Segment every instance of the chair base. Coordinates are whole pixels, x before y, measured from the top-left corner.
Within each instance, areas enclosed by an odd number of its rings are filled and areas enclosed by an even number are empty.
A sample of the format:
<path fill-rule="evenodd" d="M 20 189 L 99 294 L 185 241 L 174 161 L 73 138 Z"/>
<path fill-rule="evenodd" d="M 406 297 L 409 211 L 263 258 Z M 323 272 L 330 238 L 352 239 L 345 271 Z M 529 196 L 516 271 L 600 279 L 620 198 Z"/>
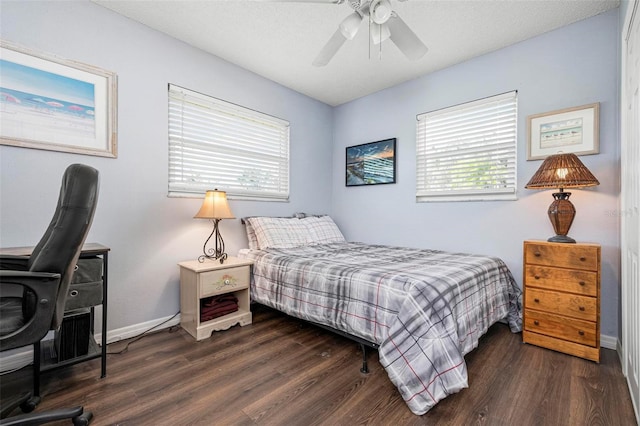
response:
<path fill-rule="evenodd" d="M 91 412 L 85 412 L 82 406 L 70 408 L 52 410 L 33 413 L 36 407 L 40 402 L 41 398 L 30 393 L 25 393 L 17 397 L 13 398 L 9 401 L 3 402 L 0 414 L 0 426 L 17 425 L 39 425 L 55 421 L 67 419 L 71 419 L 74 425 L 79 426 L 87 426 L 93 417 Z M 7 417 L 19 406 L 23 414 Z"/>
<path fill-rule="evenodd" d="M 15 409 L 19 407 L 23 413 L 29 413 L 33 411 L 40 402 L 40 397 L 35 397 L 30 393 L 28 392 L 21 395 L 14 397 L 7 401 L 3 401 L 2 406 L 0 413 L 0 419 L 3 419 L 9 416 Z"/>
<path fill-rule="evenodd" d="M 84 412 L 83 406 L 77 406 L 79 407 L 52 410 L 35 413 L 23 414 L 0 420 L 0 425 L 5 426 L 24 426 L 39 425 L 60 420 L 71 419 L 75 426 L 87 426 L 93 417 L 92 412 Z"/>

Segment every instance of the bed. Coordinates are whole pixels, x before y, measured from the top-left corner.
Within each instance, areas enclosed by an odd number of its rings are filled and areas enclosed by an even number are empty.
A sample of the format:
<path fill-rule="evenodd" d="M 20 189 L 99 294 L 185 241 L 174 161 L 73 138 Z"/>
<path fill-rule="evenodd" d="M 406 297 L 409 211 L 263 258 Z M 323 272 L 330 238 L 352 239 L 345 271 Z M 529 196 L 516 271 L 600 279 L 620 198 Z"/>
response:
<path fill-rule="evenodd" d="M 254 261 L 251 288 L 251 300 L 271 307 L 292 316 L 333 329 L 378 349 L 380 362 L 413 413 L 421 416 L 442 399 L 468 386 L 464 355 L 477 347 L 480 337 L 497 321 L 507 322 L 513 332 L 521 331 L 521 292 L 509 270 L 502 260 L 489 256 L 367 244 L 346 241 L 329 216 L 296 218 L 244 218 L 250 247 L 238 254 Z"/>

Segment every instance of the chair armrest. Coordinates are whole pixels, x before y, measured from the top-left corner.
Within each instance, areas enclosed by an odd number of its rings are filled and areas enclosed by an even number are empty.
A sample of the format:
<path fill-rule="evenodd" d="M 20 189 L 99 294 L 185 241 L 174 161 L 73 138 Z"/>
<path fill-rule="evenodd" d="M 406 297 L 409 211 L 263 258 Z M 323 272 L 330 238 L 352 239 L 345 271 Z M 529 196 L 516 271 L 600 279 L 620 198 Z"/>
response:
<path fill-rule="evenodd" d="M 28 270 L 28 266 L 29 256 L 23 256 L 3 254 L 0 257 L 0 270 L 7 270 L 24 271 Z"/>
<path fill-rule="evenodd" d="M 57 295 L 59 282 L 62 275 L 57 273 L 21 271 L 11 270 L 0 270 L 0 289 L 2 285 L 20 285 L 34 292 L 39 300 L 46 298 L 55 302 Z"/>
<path fill-rule="evenodd" d="M 20 271 L 0 271 L 0 296 L 7 291 L 7 287 L 18 285 L 30 290 L 35 294 L 31 308 L 32 313 L 21 328 L 0 337 L 0 352 L 28 345 L 41 340 L 51 328 L 56 305 L 56 300 L 61 278 L 60 274 L 55 273 Z"/>

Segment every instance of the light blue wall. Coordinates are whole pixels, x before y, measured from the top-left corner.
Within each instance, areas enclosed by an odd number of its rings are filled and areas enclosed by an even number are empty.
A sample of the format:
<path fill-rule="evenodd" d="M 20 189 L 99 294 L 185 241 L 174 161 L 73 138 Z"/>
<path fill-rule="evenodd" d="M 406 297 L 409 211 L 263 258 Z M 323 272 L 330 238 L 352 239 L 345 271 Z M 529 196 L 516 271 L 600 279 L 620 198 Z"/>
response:
<path fill-rule="evenodd" d="M 591 241 L 603 244 L 603 334 L 617 336 L 619 255 L 617 204 L 619 171 L 617 76 L 617 10 L 360 99 L 334 109 L 83 0 L 70 2 L 23 2 L 1 1 L 0 38 L 43 51 L 115 71 L 119 82 L 118 134 L 119 154 L 117 160 L 95 157 L 0 146 L 0 247 L 35 244 L 53 213 L 62 170 L 70 163 L 84 162 L 100 169 L 102 177 L 100 203 L 89 239 L 113 248 L 110 260 L 109 329 L 116 329 L 171 315 L 179 309 L 178 261 L 196 258 L 210 229 L 209 223 L 192 219 L 201 200 L 167 198 L 167 83 L 171 82 L 291 121 L 291 202 L 283 203 L 230 201 L 235 215 L 288 215 L 296 211 L 331 212 L 348 238 L 352 240 L 493 254 L 503 257 L 521 283 L 521 247 L 523 239 L 547 237 L 553 233 L 545 212 L 551 201 L 551 191 L 529 191 L 522 188 L 541 162 L 525 161 L 525 117 L 530 114 L 600 101 L 601 105 L 601 154 L 582 158 L 602 183 L 594 190 L 575 190 L 572 198 L 578 213 L 570 234 L 580 241 Z M 518 202 L 415 204 L 415 114 L 514 89 L 519 90 Z M 398 184 L 373 187 L 344 188 L 344 147 L 391 137 L 398 138 Z M 220 225 L 230 254 L 247 245 L 239 220 L 226 220 Z"/>
<path fill-rule="evenodd" d="M 1 39 L 114 71 L 118 74 L 118 159 L 112 159 L 4 146 L 0 146 L 0 247 L 34 245 L 48 224 L 56 202 L 63 170 L 72 162 L 84 162 L 101 171 L 101 190 L 98 209 L 88 240 L 111 246 L 109 290 L 109 329 L 116 329 L 172 315 L 179 310 L 178 261 L 196 259 L 211 228 L 210 222 L 192 219 L 201 204 L 201 199 L 167 198 L 167 101 L 167 83 L 173 83 L 288 120 L 291 124 L 291 195 L 289 203 L 230 201 L 235 217 L 250 215 L 288 215 L 295 211 L 327 211 L 330 203 L 332 108 L 166 36 L 87 1 L 37 2 L 1 1 Z M 246 237 L 238 219 L 221 221 L 221 229 L 230 254 L 246 246 Z"/>
<path fill-rule="evenodd" d="M 619 187 L 618 80 L 618 9 L 595 17 L 357 100 L 334 109 L 333 192 L 333 215 L 349 240 L 489 254 L 503 257 L 521 286 L 522 280 L 522 242 L 526 239 L 545 239 L 554 234 L 546 213 L 553 191 L 527 191 L 524 186 L 542 162 L 526 160 L 526 119 L 528 115 L 596 102 L 600 102 L 600 154 L 580 157 L 602 184 L 592 190 L 574 190 L 571 198 L 578 211 L 570 235 L 580 242 L 594 242 L 602 244 L 602 333 L 617 338 L 619 303 L 619 220 L 617 215 Z M 417 114 L 505 92 L 518 89 L 518 201 L 503 202 L 415 203 L 415 127 Z M 344 187 L 345 147 L 392 137 L 397 137 L 397 184 L 369 187 Z"/>

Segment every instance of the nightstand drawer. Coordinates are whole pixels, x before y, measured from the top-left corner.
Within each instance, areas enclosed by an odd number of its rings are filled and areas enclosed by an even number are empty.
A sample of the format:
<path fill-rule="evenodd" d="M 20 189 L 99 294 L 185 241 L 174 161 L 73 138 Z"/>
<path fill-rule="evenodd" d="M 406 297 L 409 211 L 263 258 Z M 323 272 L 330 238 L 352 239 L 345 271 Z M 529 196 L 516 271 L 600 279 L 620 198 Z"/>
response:
<path fill-rule="evenodd" d="M 525 280 L 527 286 L 538 287 L 553 290 L 558 290 L 590 296 L 597 296 L 597 283 L 598 277 L 596 272 L 585 271 L 579 270 L 563 269 L 533 265 L 527 265 L 525 268 Z"/>
<path fill-rule="evenodd" d="M 200 293 L 201 297 L 243 289 L 249 286 L 250 266 L 242 266 L 240 267 L 229 268 L 200 273 L 199 277 Z"/>
<path fill-rule="evenodd" d="M 597 246 L 582 245 L 578 246 L 573 246 L 568 250 L 560 244 L 526 243 L 524 257 L 526 264 L 533 264 L 564 268 L 569 268 L 594 271 L 598 270 L 599 259 Z"/>
<path fill-rule="evenodd" d="M 580 320 L 527 309 L 525 317 L 526 318 L 524 326 L 526 330 L 590 346 L 596 346 L 596 323 L 594 322 Z"/>
<path fill-rule="evenodd" d="M 542 290 L 531 288 L 526 288 L 525 295 L 525 308 L 548 312 L 585 320 L 596 321 L 598 312 L 597 307 L 597 298 L 581 296 L 574 294 Z"/>

